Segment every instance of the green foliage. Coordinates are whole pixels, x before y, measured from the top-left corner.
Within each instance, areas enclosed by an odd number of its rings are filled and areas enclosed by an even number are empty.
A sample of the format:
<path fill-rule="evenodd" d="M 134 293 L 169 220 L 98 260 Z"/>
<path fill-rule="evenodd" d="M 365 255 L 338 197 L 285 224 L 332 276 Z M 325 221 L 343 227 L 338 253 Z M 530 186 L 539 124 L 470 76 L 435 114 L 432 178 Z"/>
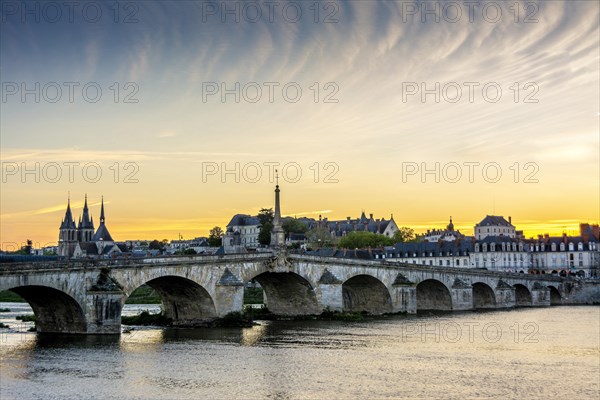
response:
<path fill-rule="evenodd" d="M 149 243 L 148 248 L 151 250 L 163 250 L 164 248 L 164 244 L 161 242 L 155 239 Z"/>
<path fill-rule="evenodd" d="M 282 223 L 282 227 L 285 233 L 287 239 L 291 233 L 304 233 L 308 231 L 308 226 L 299 220 L 292 218 L 285 218 Z"/>
<path fill-rule="evenodd" d="M 244 304 L 262 304 L 263 302 L 263 289 L 261 288 L 245 288 L 244 293 Z"/>
<path fill-rule="evenodd" d="M 126 304 L 161 304 L 162 302 L 160 297 L 150 286 L 146 285 L 142 285 L 133 292 L 129 297 L 126 302 Z"/>
<path fill-rule="evenodd" d="M 36 318 L 35 315 L 18 315 L 20 316 L 16 316 L 16 320 L 20 320 L 24 322 L 36 322 Z"/>
<path fill-rule="evenodd" d="M 331 311 L 327 306 L 323 311 L 318 317 L 319 319 L 326 320 L 352 321 L 360 321 L 364 320 L 364 316 L 368 313 L 363 313 L 357 312 L 351 313 L 336 311 Z"/>
<path fill-rule="evenodd" d="M 306 232 L 306 237 L 310 247 L 313 248 L 331 247 L 335 244 L 335 240 L 331 236 L 328 229 L 321 227 L 316 227 Z"/>
<path fill-rule="evenodd" d="M 408 227 L 400 227 L 398 231 L 395 232 L 392 238 L 394 244 L 400 242 L 412 242 L 416 241 L 416 237 L 415 233 L 413 229 Z"/>
<path fill-rule="evenodd" d="M 259 220 L 259 225 L 260 231 L 258 237 L 259 243 L 263 245 L 269 245 L 271 238 L 271 234 L 273 227 L 273 209 L 269 208 L 269 209 L 262 208 L 259 212 L 257 216 Z"/>
<path fill-rule="evenodd" d="M 122 324 L 127 325 L 141 325 L 164 326 L 168 326 L 172 324 L 172 319 L 168 318 L 162 313 L 155 314 L 151 314 L 147 311 L 142 311 L 139 315 L 133 316 L 122 316 L 121 320 Z"/>
<path fill-rule="evenodd" d="M 7 290 L 8 291 L 4 291 L 0 292 L 0 302 L 7 302 L 22 303 L 26 302 L 24 299 L 15 293 Z"/>
<path fill-rule="evenodd" d="M 0 323 L 0 328 L 6 328 L 6 329 L 10 328 L 10 326 L 1 322 Z"/>
<path fill-rule="evenodd" d="M 189 249 L 185 249 L 182 253 L 184 255 L 195 255 L 198 253 L 192 248 L 187 248 Z"/>
<path fill-rule="evenodd" d="M 220 247 L 222 244 L 222 238 L 224 234 L 223 230 L 218 226 L 214 226 L 209 232 L 208 242 L 211 247 Z"/>
<path fill-rule="evenodd" d="M 8 308 L 0 308 L 0 313 L 4 313 L 12 311 Z"/>
<path fill-rule="evenodd" d="M 389 238 L 383 235 L 367 232 L 359 231 L 361 232 L 350 232 L 345 236 L 340 239 L 339 244 L 340 247 L 352 249 L 359 248 L 369 248 L 367 247 L 375 248 L 385 246 L 392 246 L 395 242 L 393 238 Z"/>

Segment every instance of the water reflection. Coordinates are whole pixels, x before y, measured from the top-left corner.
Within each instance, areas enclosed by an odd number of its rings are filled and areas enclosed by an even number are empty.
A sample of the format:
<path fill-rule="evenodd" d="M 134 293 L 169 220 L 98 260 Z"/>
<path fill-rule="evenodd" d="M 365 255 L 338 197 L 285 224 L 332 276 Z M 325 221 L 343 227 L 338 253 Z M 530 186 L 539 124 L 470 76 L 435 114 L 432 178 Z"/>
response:
<path fill-rule="evenodd" d="M 260 321 L 260 325 L 248 328 L 214 329 L 198 329 L 135 327 L 133 331 L 117 336 L 42 335 L 31 333 L 7 335 L 0 349 L 0 398 L 31 398 L 33 393 L 43 393 L 44 399 L 83 398 L 144 398 L 163 399 L 216 398 L 450 398 L 514 398 L 517 392 L 521 398 L 599 398 L 600 316 L 598 307 L 561 307 L 478 313 L 445 314 L 410 317 L 400 316 L 360 322 L 316 321 Z"/>

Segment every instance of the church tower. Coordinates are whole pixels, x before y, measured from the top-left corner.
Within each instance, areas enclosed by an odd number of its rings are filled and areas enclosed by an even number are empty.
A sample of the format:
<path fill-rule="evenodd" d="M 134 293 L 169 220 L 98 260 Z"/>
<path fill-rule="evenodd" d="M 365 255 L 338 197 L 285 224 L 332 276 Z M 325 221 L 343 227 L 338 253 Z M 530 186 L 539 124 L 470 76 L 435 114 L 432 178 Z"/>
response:
<path fill-rule="evenodd" d="M 80 219 L 78 227 L 78 242 L 91 242 L 94 234 L 94 227 L 93 220 L 94 219 L 90 218 L 89 211 L 87 203 L 87 195 L 86 193 L 82 217 Z"/>
<path fill-rule="evenodd" d="M 271 239 L 270 246 L 276 248 L 280 248 L 285 247 L 285 233 L 282 227 L 281 221 L 280 202 L 280 191 L 278 183 L 278 179 L 277 170 L 276 171 L 276 178 L 275 201 L 275 207 L 273 223 L 273 228 L 271 234 Z"/>
<path fill-rule="evenodd" d="M 71 257 L 73 253 L 78 242 L 77 232 L 77 228 L 74 220 L 72 214 L 70 207 L 70 197 L 69 195 L 67 209 L 63 220 L 60 226 L 59 232 L 58 255 L 62 256 Z"/>

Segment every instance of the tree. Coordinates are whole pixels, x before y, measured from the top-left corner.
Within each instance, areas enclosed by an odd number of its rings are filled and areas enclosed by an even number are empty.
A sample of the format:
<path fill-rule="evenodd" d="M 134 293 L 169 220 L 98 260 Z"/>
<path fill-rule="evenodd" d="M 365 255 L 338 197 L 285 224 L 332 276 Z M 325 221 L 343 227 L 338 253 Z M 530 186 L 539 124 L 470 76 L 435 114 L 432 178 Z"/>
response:
<path fill-rule="evenodd" d="M 334 241 L 330 234 L 329 230 L 323 227 L 316 227 L 306 232 L 307 242 L 308 240 L 310 248 L 315 248 L 330 247 L 333 245 Z"/>
<path fill-rule="evenodd" d="M 416 238 L 415 233 L 413 229 L 408 227 L 400 227 L 398 231 L 395 232 L 392 238 L 394 242 L 394 243 L 401 242 L 412 242 L 416 240 Z"/>
<path fill-rule="evenodd" d="M 267 209 L 263 207 L 259 212 L 257 216 L 259 221 L 259 225 L 260 231 L 258 237 L 259 243 L 263 245 L 269 245 L 271 238 L 271 234 L 273 227 L 273 221 L 274 217 L 272 208 Z"/>
<path fill-rule="evenodd" d="M 291 233 L 303 233 L 307 232 L 308 228 L 306 224 L 297 219 L 293 218 L 285 218 L 282 223 L 282 227 L 284 231 L 287 239 Z"/>
<path fill-rule="evenodd" d="M 350 232 L 339 241 L 339 246 L 352 249 L 357 248 L 366 248 L 370 247 L 373 248 L 391 245 L 395 242 L 392 239 L 382 235 L 374 233 L 362 231 L 356 232 Z"/>
<path fill-rule="evenodd" d="M 192 248 L 188 248 L 183 251 L 183 255 L 195 255 L 198 253 Z"/>
<path fill-rule="evenodd" d="M 222 238 L 224 234 L 223 230 L 218 226 L 214 226 L 209 232 L 208 242 L 211 247 L 220 247 L 222 244 Z"/>
<path fill-rule="evenodd" d="M 164 246 L 163 243 L 155 239 L 149 243 L 148 248 L 152 250 L 162 250 Z"/>

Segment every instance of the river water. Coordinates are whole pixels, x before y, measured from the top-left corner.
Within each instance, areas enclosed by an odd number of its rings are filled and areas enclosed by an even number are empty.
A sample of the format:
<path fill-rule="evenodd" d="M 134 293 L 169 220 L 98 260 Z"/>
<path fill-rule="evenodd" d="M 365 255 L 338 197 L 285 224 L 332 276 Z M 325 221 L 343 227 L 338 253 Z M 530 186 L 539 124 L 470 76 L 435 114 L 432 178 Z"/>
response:
<path fill-rule="evenodd" d="M 139 327 L 118 337 L 46 337 L 25 331 L 33 324 L 15 321 L 17 315 L 32 314 L 27 304 L 0 303 L 0 308 L 9 308 L 11 312 L 0 313 L 0 320 L 11 327 L 0 331 L 0 399 L 222 399 L 248 398 L 255 399 L 472 398 L 599 399 L 600 395 L 600 307 L 592 306 L 518 309 L 510 311 L 471 312 L 389 317 L 360 322 L 318 321 L 261 321 L 259 326 L 240 329 L 167 329 Z M 144 308 L 156 312 L 157 306 L 127 306 L 123 314 L 135 314 Z"/>

